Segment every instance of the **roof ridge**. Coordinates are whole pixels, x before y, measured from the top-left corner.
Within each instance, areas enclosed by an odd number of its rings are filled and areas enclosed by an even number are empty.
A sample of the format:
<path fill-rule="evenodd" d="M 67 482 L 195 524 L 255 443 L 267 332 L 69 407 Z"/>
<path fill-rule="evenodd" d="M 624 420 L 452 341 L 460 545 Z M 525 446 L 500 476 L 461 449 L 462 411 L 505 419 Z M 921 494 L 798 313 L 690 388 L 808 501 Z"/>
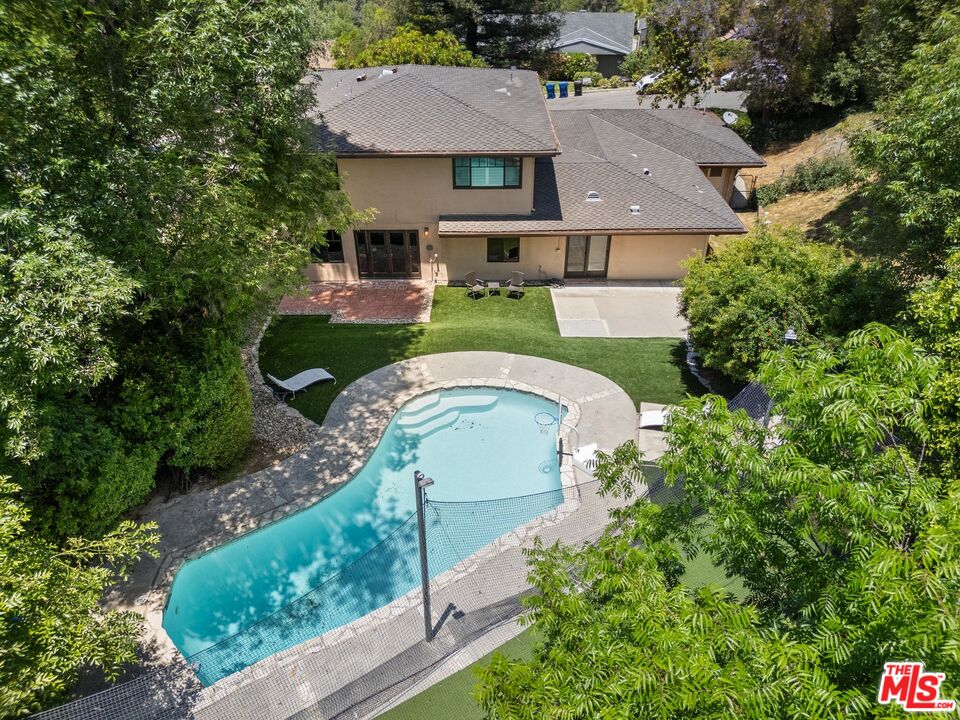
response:
<path fill-rule="evenodd" d="M 641 108 L 641 111 L 647 113 L 652 117 L 656 118 L 677 129 L 688 132 L 692 131 L 697 133 L 698 136 L 713 144 L 718 145 L 728 150 L 732 150 L 741 153 L 743 152 L 741 148 L 722 142 L 690 128 L 677 123 L 670 120 L 665 114 L 661 117 L 659 113 L 649 108 Z M 697 110 L 690 108 L 677 108 L 677 110 Z"/>
<path fill-rule="evenodd" d="M 351 92 L 329 106 L 323 111 L 317 112 L 316 115 L 322 117 L 323 113 L 337 108 L 341 105 L 355 98 L 366 94 L 374 89 L 378 89 L 383 86 L 372 82 L 365 81 L 361 83 L 354 82 L 352 86 L 361 85 L 361 91 L 356 93 Z M 387 77 L 397 77 L 392 72 L 390 76 L 385 76 L 381 75 L 373 79 L 380 79 Z M 316 73 L 320 79 L 320 83 L 323 83 L 322 70 Z M 314 91 L 314 97 L 316 97 L 316 91 Z M 368 70 L 372 68 L 365 68 Z"/>
<path fill-rule="evenodd" d="M 525 137 L 539 145 L 543 144 L 541 139 L 530 134 L 505 122 L 501 119 L 470 103 L 465 101 L 438 87 L 426 79 L 421 77 L 414 72 L 405 74 L 417 79 L 422 83 L 459 104 L 472 110 L 480 114 L 502 126 L 507 127 L 514 132 Z M 556 144 L 555 147 L 559 149 L 559 142 L 554 131 L 554 136 Z M 432 66 L 418 66 L 421 67 L 434 67 Z M 551 121 L 551 130 L 553 130 Z"/>
<path fill-rule="evenodd" d="M 635 177 L 650 181 L 662 190 L 686 202 L 692 203 L 716 218 L 722 220 L 724 219 L 711 208 L 704 205 L 695 198 L 688 198 L 657 181 L 656 176 L 652 175 L 647 176 L 638 174 L 630 168 L 618 161 L 607 156 L 601 141 L 597 138 L 604 153 L 606 161 Z M 589 111 L 589 117 L 605 124 L 614 129 L 632 136 L 642 141 L 676 157 L 685 162 L 689 162 L 696 166 L 695 162 L 652 141 L 641 137 L 620 127 Z M 716 194 L 720 197 L 713 185 L 704 177 L 705 181 Z M 696 172 L 700 172 L 698 166 Z"/>

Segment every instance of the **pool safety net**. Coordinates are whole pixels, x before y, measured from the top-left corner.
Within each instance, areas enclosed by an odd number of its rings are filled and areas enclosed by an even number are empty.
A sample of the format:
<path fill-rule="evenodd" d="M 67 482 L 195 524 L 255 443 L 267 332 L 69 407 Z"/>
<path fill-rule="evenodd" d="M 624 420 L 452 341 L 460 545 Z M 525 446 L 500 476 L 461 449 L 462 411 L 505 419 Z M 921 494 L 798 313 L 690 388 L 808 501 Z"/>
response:
<path fill-rule="evenodd" d="M 194 718 L 205 720 L 265 720 L 271 718 L 370 718 L 409 691 L 419 690 L 442 662 L 497 627 L 501 642 L 519 630 L 520 599 L 530 591 L 525 551 L 537 536 L 547 545 L 557 542 L 576 544 L 596 541 L 609 522 L 609 511 L 629 501 L 600 496 L 597 481 L 515 498 L 469 502 L 427 502 L 425 509 L 430 567 L 446 569 L 431 580 L 433 640 L 425 641 L 417 558 L 408 557 L 418 529 L 414 515 L 367 553 L 298 600 L 260 622 L 195 655 L 95 694 L 33 716 L 45 720 L 168 720 Z M 342 624 L 352 609 L 369 607 L 370 597 L 384 600 L 385 606 L 358 621 Z M 665 494 L 660 469 L 651 466 L 645 480 L 652 493 Z M 724 582 L 721 571 L 712 578 L 697 578 L 697 582 Z M 498 537 L 491 543 L 491 528 Z"/>

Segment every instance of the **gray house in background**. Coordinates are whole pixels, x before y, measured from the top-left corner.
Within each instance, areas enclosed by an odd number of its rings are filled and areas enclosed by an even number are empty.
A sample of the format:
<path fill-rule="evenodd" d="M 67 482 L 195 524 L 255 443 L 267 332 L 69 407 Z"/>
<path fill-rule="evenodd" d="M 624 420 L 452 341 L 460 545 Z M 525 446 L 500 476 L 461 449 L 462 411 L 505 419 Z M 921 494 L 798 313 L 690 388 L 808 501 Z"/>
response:
<path fill-rule="evenodd" d="M 627 12 L 580 12 L 563 13 L 563 20 L 558 39 L 554 46 L 555 50 L 562 53 L 586 53 L 597 57 L 599 72 L 606 77 L 616 75 L 622 59 L 634 49 L 634 36 L 636 24 L 635 14 Z"/>

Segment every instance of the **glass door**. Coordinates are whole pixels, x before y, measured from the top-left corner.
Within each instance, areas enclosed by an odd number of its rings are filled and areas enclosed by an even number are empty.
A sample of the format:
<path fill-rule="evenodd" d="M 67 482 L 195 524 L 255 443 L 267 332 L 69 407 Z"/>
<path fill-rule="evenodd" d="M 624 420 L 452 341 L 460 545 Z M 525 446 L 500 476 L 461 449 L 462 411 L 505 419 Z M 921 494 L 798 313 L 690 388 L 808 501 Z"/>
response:
<path fill-rule="evenodd" d="M 358 269 L 361 277 L 420 277 L 420 265 L 418 235 L 417 231 L 359 231 L 353 231 L 356 239 L 358 262 Z"/>
<path fill-rule="evenodd" d="M 565 277 L 606 277 L 608 264 L 610 240 L 610 236 L 595 235 L 591 236 L 579 235 L 573 235 L 567 237 L 567 250 L 565 270 Z"/>

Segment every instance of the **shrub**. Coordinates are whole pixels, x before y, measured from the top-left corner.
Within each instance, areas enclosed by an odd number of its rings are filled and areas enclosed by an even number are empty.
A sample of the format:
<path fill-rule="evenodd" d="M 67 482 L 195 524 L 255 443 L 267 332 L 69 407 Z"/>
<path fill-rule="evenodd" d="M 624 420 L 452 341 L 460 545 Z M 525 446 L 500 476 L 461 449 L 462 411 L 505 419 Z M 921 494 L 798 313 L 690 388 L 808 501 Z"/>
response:
<path fill-rule="evenodd" d="M 851 160 L 845 155 L 834 155 L 817 158 L 811 158 L 798 164 L 791 173 L 782 177 L 773 183 L 756 188 L 755 198 L 757 205 L 769 205 L 782 199 L 790 193 L 821 191 L 848 184 L 856 179 L 856 170 Z"/>
<path fill-rule="evenodd" d="M 788 194 L 787 185 L 783 178 L 781 178 L 773 183 L 757 187 L 754 194 L 757 205 L 762 206 L 772 204 L 780 200 Z"/>
<path fill-rule="evenodd" d="M 547 60 L 542 76 L 552 81 L 574 80 L 578 73 L 595 73 L 599 64 L 595 57 L 585 53 L 552 53 Z"/>
<path fill-rule="evenodd" d="M 196 388 L 190 422 L 185 423 L 186 431 L 181 434 L 169 464 L 188 473 L 195 468 L 220 469 L 227 467 L 242 455 L 248 443 L 252 429 L 252 399 L 241 359 L 235 352 L 228 355 L 202 375 Z"/>
<path fill-rule="evenodd" d="M 604 79 L 601 73 L 597 72 L 578 72 L 573 77 L 574 81 L 581 80 L 588 78 L 590 79 L 589 86 L 600 87 L 601 83 Z"/>
<path fill-rule="evenodd" d="M 788 178 L 788 192 L 805 192 L 826 190 L 851 183 L 855 178 L 855 168 L 850 158 L 845 155 L 833 155 L 817 158 L 811 158 L 798 164 Z"/>
<path fill-rule="evenodd" d="M 652 71 L 653 67 L 653 59 L 651 51 L 648 46 L 642 46 L 625 56 L 618 69 L 620 73 L 633 81 L 639 80 L 644 75 Z"/>
<path fill-rule="evenodd" d="M 697 258 L 684 262 L 689 272 L 682 282 L 680 306 L 689 323 L 691 339 L 707 365 L 739 380 L 748 380 L 758 366 L 764 351 L 781 348 L 784 333 L 788 326 L 794 327 L 801 341 L 818 340 L 832 342 L 849 330 L 873 320 L 888 318 L 902 306 L 902 294 L 889 285 L 883 288 L 885 273 L 857 261 L 849 262 L 838 248 L 809 242 L 798 230 L 772 231 L 759 224 L 750 235 L 730 241 L 721 251 L 705 259 Z"/>

